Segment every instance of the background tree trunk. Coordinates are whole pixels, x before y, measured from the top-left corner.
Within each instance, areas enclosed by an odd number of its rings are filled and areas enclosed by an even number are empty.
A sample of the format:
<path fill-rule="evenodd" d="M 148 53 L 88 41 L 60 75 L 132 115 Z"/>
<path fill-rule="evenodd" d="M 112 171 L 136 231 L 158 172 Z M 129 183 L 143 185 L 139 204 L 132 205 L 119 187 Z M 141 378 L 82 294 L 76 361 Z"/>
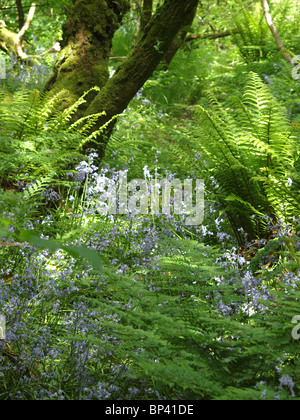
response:
<path fill-rule="evenodd" d="M 22 2 L 21 0 L 15 0 L 17 10 L 18 14 L 18 21 L 19 29 L 20 31 L 23 27 L 25 23 L 25 17 Z"/>
<path fill-rule="evenodd" d="M 273 22 L 272 15 L 271 17 L 269 5 L 267 0 L 261 0 L 262 2 L 262 6 L 264 10 L 265 18 L 270 30 L 272 33 L 279 50 L 284 59 L 290 64 L 293 64 L 293 59 L 284 46 L 283 42 L 277 29 Z"/>
<path fill-rule="evenodd" d="M 143 0 L 143 6 L 141 20 L 141 28 L 140 26 L 141 33 L 143 33 L 147 25 L 150 21 L 152 16 L 153 8 L 153 0 Z"/>
<path fill-rule="evenodd" d="M 35 12 L 36 7 L 34 3 L 32 3 L 28 15 L 26 22 L 24 22 L 18 33 L 15 33 L 7 29 L 6 29 L 4 21 L 0 21 L 0 49 L 8 54 L 14 54 L 20 59 L 25 61 L 28 57 L 26 53 L 24 53 L 23 48 L 24 43 L 23 40 L 24 36 L 30 25 L 33 19 Z M 18 3 L 22 10 L 21 12 L 21 22 L 23 22 L 24 14 L 22 15 L 23 10 L 21 2 Z"/>
<path fill-rule="evenodd" d="M 7 54 L 15 53 L 16 55 L 15 46 L 15 39 L 17 35 L 17 34 L 7 29 L 7 28 L 0 24 L 0 50 L 4 51 Z"/>

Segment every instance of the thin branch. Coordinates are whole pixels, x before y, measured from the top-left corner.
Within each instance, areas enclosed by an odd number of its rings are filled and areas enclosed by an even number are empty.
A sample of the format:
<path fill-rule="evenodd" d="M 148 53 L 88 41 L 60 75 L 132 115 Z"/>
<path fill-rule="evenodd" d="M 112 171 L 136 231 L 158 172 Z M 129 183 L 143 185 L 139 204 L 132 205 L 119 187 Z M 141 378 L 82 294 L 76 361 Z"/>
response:
<path fill-rule="evenodd" d="M 281 53 L 283 57 L 288 63 L 293 64 L 293 59 L 288 53 L 282 41 L 279 33 L 275 25 L 274 25 L 270 11 L 269 5 L 267 0 L 262 0 L 262 4 L 264 11 L 265 17 L 268 25 L 272 33 L 280 52 Z"/>
<path fill-rule="evenodd" d="M 240 32 L 236 29 L 232 29 L 222 32 L 211 33 L 197 34 L 193 34 L 189 35 L 186 39 L 186 42 L 190 42 L 199 39 L 212 39 L 210 40 L 217 39 L 227 37 Z"/>
<path fill-rule="evenodd" d="M 41 55 L 42 56 L 48 54 L 55 54 L 61 51 L 61 47 L 59 42 L 56 42 L 50 49 L 46 51 L 39 55 Z"/>
<path fill-rule="evenodd" d="M 0 242 L 0 246 L 11 247 L 26 247 L 31 245 L 28 243 L 11 242 Z"/>

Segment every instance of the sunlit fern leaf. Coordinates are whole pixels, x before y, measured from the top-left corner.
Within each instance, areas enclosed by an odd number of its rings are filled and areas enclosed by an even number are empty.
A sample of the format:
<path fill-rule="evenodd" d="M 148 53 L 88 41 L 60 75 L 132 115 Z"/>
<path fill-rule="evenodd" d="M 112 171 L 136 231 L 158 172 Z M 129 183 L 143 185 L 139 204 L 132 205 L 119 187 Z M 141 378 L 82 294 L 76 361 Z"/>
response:
<path fill-rule="evenodd" d="M 263 10 L 260 4 L 257 4 L 255 10 L 250 12 L 245 6 L 242 9 L 239 14 L 234 13 L 232 19 L 239 33 L 233 33 L 233 38 L 241 53 L 246 62 L 259 61 L 261 58 L 265 58 L 267 53 L 266 45 L 266 41 L 270 35 L 268 27 L 264 18 Z"/>
<path fill-rule="evenodd" d="M 199 128 L 192 133 L 187 133 L 193 150 L 204 156 L 208 162 L 208 167 L 219 186 L 216 195 L 222 207 L 228 214 L 235 231 L 241 227 L 252 237 L 261 233 L 262 226 L 253 224 L 252 216 L 266 214 L 275 219 L 281 217 L 289 221 L 293 216 L 297 217 L 299 213 L 299 172 L 296 165 L 299 158 L 299 142 L 287 117 L 286 111 L 274 98 L 258 76 L 254 73 L 250 73 L 242 100 L 236 100 L 234 111 L 229 109 L 225 110 L 216 99 L 209 95 L 210 110 L 199 107 Z M 171 144 L 170 149 L 176 153 L 176 147 Z M 183 162 L 189 161 L 187 153 Z M 185 152 L 181 148 L 180 155 Z"/>
<path fill-rule="evenodd" d="M 29 199 L 41 194 L 53 181 L 53 179 L 55 176 L 55 174 L 52 174 L 35 181 L 33 184 L 29 185 L 25 191 L 25 195 L 26 199 Z"/>
<path fill-rule="evenodd" d="M 22 90 L 8 96 L 0 87 L 0 182 L 11 180 L 15 181 L 19 177 L 27 183 L 39 176 L 43 177 L 50 172 L 56 172 L 58 177 L 69 168 L 85 159 L 82 148 L 93 132 L 100 117 L 104 115 L 103 112 L 82 118 L 72 124 L 71 120 L 78 109 L 86 100 L 86 96 L 90 93 L 99 91 L 99 87 L 94 87 L 87 92 L 74 104 L 62 112 L 61 107 L 64 100 L 64 95 L 68 91 L 63 91 L 54 95 L 50 93 L 42 93 L 35 91 Z M 104 129 L 97 126 L 97 133 Z"/>

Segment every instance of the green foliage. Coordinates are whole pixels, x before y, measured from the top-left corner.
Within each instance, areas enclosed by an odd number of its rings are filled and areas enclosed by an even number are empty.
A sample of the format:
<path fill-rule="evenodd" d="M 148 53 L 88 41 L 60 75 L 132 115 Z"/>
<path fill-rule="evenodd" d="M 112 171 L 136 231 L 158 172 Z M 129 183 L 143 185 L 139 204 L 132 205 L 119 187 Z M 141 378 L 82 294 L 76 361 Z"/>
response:
<path fill-rule="evenodd" d="M 300 394 L 298 345 L 291 334 L 293 328 L 292 319 L 298 311 L 299 288 L 292 283 L 288 287 L 282 273 L 286 269 L 266 271 L 256 279 L 242 260 L 230 259 L 218 249 L 193 241 L 160 236 L 160 254 L 158 267 L 139 270 L 134 264 L 126 276 L 107 266 L 102 269 L 97 264 L 99 258 L 94 251 L 42 240 L 32 232 L 19 230 L 19 239 L 29 241 L 38 248 L 51 250 L 47 254 L 29 249 L 20 252 L 8 247 L 0 250 L 3 271 L 7 266 L 7 255 L 12 255 L 17 263 L 13 271 L 0 286 L 7 294 L 23 296 L 19 326 L 24 329 L 23 337 L 28 337 L 29 332 L 39 332 L 39 338 L 35 343 L 35 354 L 39 354 L 39 364 L 33 355 L 30 341 L 21 339 L 0 350 L 4 368 L 8 361 L 17 371 L 23 384 L 20 395 L 13 369 L 6 369 L 1 377 L 0 386 L 1 398 L 21 398 L 68 399 L 140 399 L 149 400 L 166 398 L 172 400 L 257 399 L 298 399 Z M 124 229 L 124 220 L 119 219 L 114 225 L 107 221 L 94 227 L 94 239 L 82 236 L 80 241 L 96 241 L 96 232 L 107 230 L 108 236 Z M 120 258 L 120 251 L 114 237 L 114 249 L 110 248 L 110 258 Z M 82 266 L 81 257 L 85 257 L 94 268 Z M 133 222 L 130 235 L 133 239 L 137 224 Z M 12 318 L 8 317 L 8 328 L 15 328 Z M 33 281 L 25 280 L 28 269 Z M 133 240 L 126 252 L 135 246 Z M 51 380 L 42 379 L 46 376 L 54 376 Z M 7 228 L 11 223 L 2 220 Z M 87 388 L 85 378 L 91 381 Z"/>
<path fill-rule="evenodd" d="M 195 49 L 190 49 L 187 45 L 186 48 L 179 50 L 169 66 L 168 71 L 164 69 L 156 73 L 155 77 L 146 82 L 144 94 L 151 101 L 164 109 L 173 107 L 177 104 L 196 104 L 203 94 L 206 79 L 211 69 L 212 51 L 207 48 Z"/>
<path fill-rule="evenodd" d="M 177 248 L 177 254 L 167 255 L 160 260 L 159 272 L 151 276 L 151 292 L 139 293 L 141 306 L 137 306 L 133 299 L 131 310 L 119 310 L 113 307 L 122 321 L 117 326 L 118 336 L 122 340 L 115 351 L 120 359 L 127 359 L 128 372 L 122 376 L 130 378 L 134 376 L 141 380 L 147 378 L 156 383 L 156 388 L 170 399 L 261 399 L 265 388 L 269 391 L 264 397 L 272 399 L 276 391 L 280 389 L 280 377 L 287 375 L 294 379 L 296 385 L 294 391 L 299 388 L 297 373 L 299 366 L 297 347 L 291 337 L 291 327 L 290 322 L 297 307 L 299 292 L 290 290 L 287 297 L 275 291 L 268 302 L 264 302 L 266 310 L 249 317 L 242 310 L 229 318 L 220 315 L 216 305 L 222 296 L 221 304 L 232 310 L 236 306 L 244 308 L 243 286 L 235 275 L 239 271 L 231 267 L 227 275 L 214 263 L 219 251 L 212 248 L 200 246 L 194 241 L 177 241 L 169 242 L 170 248 Z M 287 399 L 293 397 L 287 388 L 281 391 Z M 144 280 L 139 276 L 136 280 L 140 283 Z M 117 299 L 121 299 L 121 291 Z M 270 304 L 272 311 L 267 309 Z M 216 285 L 218 278 L 220 283 Z"/>
<path fill-rule="evenodd" d="M 251 62 L 266 58 L 269 51 L 269 47 L 267 41 L 270 36 L 270 32 L 265 19 L 261 5 L 257 4 L 256 10 L 251 12 L 247 8 L 243 8 L 240 14 L 234 17 L 234 22 L 239 34 L 232 35 L 237 45 L 242 56 L 246 62 Z"/>
<path fill-rule="evenodd" d="M 51 182 L 72 168 L 77 163 L 84 159 L 82 149 L 85 143 L 95 136 L 95 132 L 89 134 L 92 128 L 103 113 L 99 113 L 88 117 L 84 117 L 72 124 L 71 120 L 81 104 L 85 102 L 85 96 L 92 91 L 98 91 L 98 88 L 92 88 L 73 105 L 62 112 L 59 107 L 63 101 L 64 91 L 52 97 L 48 94 L 42 94 L 37 91 L 32 91 L 23 90 L 15 93 L 14 97 L 0 90 L 0 143 L 1 147 L 0 182 L 8 184 L 12 183 L 16 180 L 28 181 L 40 177 L 44 178 L 38 182 L 40 187 L 45 184 L 46 179 Z"/>
<path fill-rule="evenodd" d="M 224 209 L 228 214 L 235 230 L 241 227 L 252 237 L 260 232 L 261 226 L 254 226 L 257 222 L 252 216 L 265 214 L 272 218 L 282 217 L 288 220 L 299 213 L 299 177 L 296 166 L 299 158 L 299 149 L 296 136 L 283 108 L 275 100 L 256 74 L 252 73 L 249 77 L 249 82 L 246 88 L 242 101 L 238 100 L 232 105 L 232 109 L 225 110 L 212 96 L 210 100 L 211 108 L 209 112 L 202 108 L 201 128 L 196 144 L 199 152 L 204 154 L 209 161 L 215 178 L 220 186 L 220 193 L 218 197 Z"/>

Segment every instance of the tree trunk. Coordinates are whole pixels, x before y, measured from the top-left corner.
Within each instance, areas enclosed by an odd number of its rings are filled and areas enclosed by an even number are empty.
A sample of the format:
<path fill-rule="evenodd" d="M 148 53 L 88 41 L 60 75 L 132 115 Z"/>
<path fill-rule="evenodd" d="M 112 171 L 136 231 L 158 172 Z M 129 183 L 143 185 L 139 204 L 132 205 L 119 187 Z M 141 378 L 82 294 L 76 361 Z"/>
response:
<path fill-rule="evenodd" d="M 147 26 L 145 31 L 137 45 L 127 58 L 120 66 L 112 78 L 107 81 L 107 82 L 91 103 L 86 111 L 85 115 L 95 114 L 105 110 L 106 116 L 100 119 L 97 126 L 100 127 L 106 123 L 114 116 L 123 112 L 127 107 L 131 100 L 150 77 L 169 49 L 172 42 L 186 21 L 197 6 L 199 0 L 165 0 L 163 4 L 156 12 Z M 98 152 L 103 156 L 107 142 L 108 142 L 114 123 L 112 123 L 104 135 L 94 143 L 87 144 L 87 147 L 92 147 L 97 148 Z"/>
<path fill-rule="evenodd" d="M 22 2 L 22 0 L 15 0 L 17 10 L 18 14 L 18 21 L 19 29 L 20 31 L 23 27 L 25 23 L 25 17 Z"/>
<path fill-rule="evenodd" d="M 108 65 L 110 53 L 112 45 L 112 39 L 116 31 L 121 25 L 123 16 L 129 9 L 129 4 L 128 0 L 73 0 L 73 5 L 69 11 L 67 20 L 63 27 L 63 40 L 61 44 L 62 49 L 55 65 L 53 75 L 46 85 L 45 90 L 50 90 L 54 93 L 67 88 L 68 92 L 66 106 L 73 103 L 88 90 L 94 86 L 103 87 L 108 80 L 109 76 Z"/>
<path fill-rule="evenodd" d="M 4 51 L 7 54 L 15 53 L 16 55 L 15 44 L 15 39 L 17 35 L 17 34 L 7 29 L 2 25 L 0 23 L 0 50 Z"/>
<path fill-rule="evenodd" d="M 165 69 L 167 70 L 177 52 L 183 44 L 187 36 L 188 31 L 187 31 L 186 27 L 190 27 L 192 24 L 196 15 L 197 11 L 197 5 L 192 9 L 191 9 L 189 14 L 187 14 L 185 20 L 182 25 L 182 28 L 172 42 L 170 47 L 166 53 L 164 57 Z"/>

